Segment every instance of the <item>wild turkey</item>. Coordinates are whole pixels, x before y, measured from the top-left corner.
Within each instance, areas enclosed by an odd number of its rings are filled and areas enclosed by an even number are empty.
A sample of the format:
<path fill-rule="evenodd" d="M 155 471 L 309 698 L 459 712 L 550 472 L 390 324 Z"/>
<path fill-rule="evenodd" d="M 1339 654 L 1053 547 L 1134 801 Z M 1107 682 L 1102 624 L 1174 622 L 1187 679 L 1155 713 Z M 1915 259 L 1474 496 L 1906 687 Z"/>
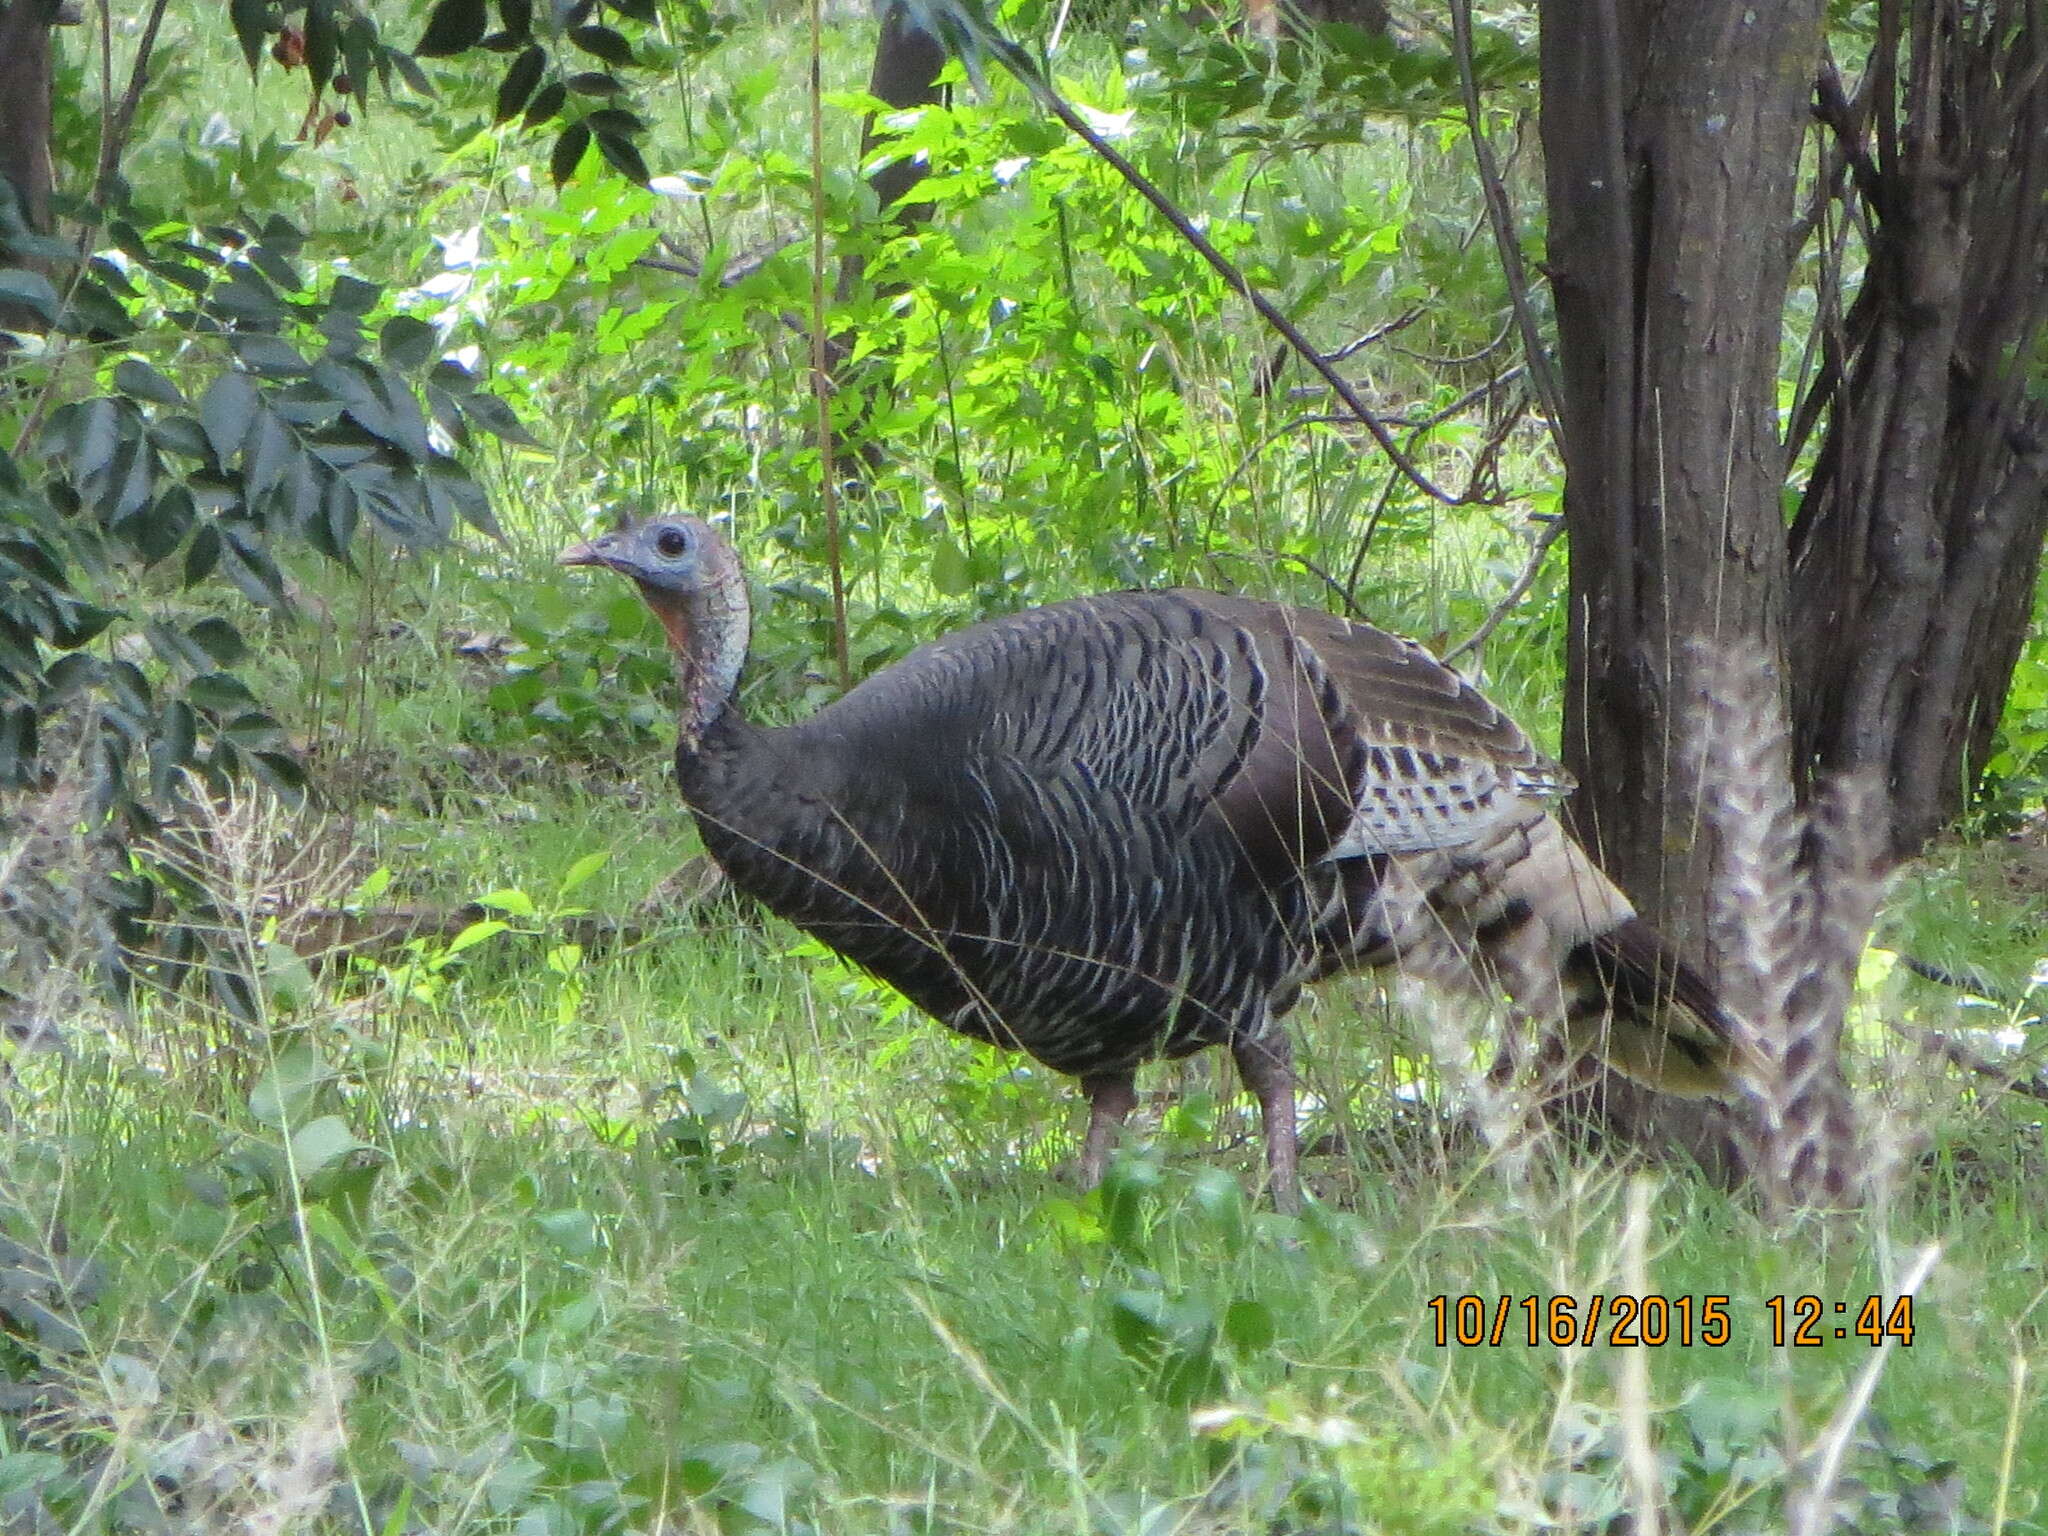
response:
<path fill-rule="evenodd" d="M 1025 1052 L 1079 1081 L 1091 1104 L 1081 1172 L 1094 1183 L 1131 1107 L 1138 1065 L 1226 1043 L 1262 1110 L 1272 1199 L 1284 1210 L 1298 1206 L 1292 1053 L 1280 1020 L 1308 981 L 1346 968 L 1397 965 L 1436 980 L 1501 985 L 1524 1014 L 1549 1014 L 1623 1071 L 1679 1093 L 1719 1093 L 1735 1085 L 1739 1035 L 1698 976 L 1678 961 L 1547 810 L 1571 784 L 1497 707 L 1413 642 L 1323 613 L 1192 589 L 1113 593 L 1039 607 L 938 638 L 797 725 L 750 725 L 732 702 L 750 634 L 746 579 L 728 542 L 699 519 L 666 515 L 563 551 L 563 565 L 608 567 L 633 579 L 669 634 L 683 691 L 676 774 L 708 849 L 736 884 L 957 1031 Z"/>

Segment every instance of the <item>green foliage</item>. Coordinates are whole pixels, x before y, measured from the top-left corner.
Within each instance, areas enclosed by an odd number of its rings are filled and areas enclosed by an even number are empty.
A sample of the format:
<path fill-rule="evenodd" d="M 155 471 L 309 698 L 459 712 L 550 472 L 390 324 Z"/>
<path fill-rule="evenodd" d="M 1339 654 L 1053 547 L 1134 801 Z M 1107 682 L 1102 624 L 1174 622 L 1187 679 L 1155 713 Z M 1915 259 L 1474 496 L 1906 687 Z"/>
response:
<path fill-rule="evenodd" d="M 1216 27 L 1196 15 L 1166 12 L 1143 23 L 1133 62 L 1133 87 L 1170 105 L 1195 126 L 1216 132 L 1224 144 L 1248 141 L 1285 154 L 1356 143 L 1388 117 L 1436 126 L 1455 111 L 1460 89 L 1457 63 L 1446 41 L 1434 37 L 1398 38 L 1343 24 L 1323 25 L 1306 35 L 1289 35 L 1272 47 L 1250 35 Z M 1536 83 L 1537 61 L 1533 30 L 1518 30 L 1480 18 L 1475 26 L 1473 67 L 1476 80 L 1495 100 Z"/>
<path fill-rule="evenodd" d="M 2000 725 L 1978 789 L 1978 808 L 1988 831 L 2009 831 L 2022 824 L 2030 809 L 2037 813 L 2048 787 L 2048 632 L 2038 615 L 2016 665 Z"/>
<path fill-rule="evenodd" d="M 79 1531 L 300 1524 L 403 1530 L 1532 1532 L 1590 1527 L 1626 1505 L 1622 1351 L 1440 1350 L 1422 1332 L 1428 1295 L 1615 1290 L 1614 1214 L 1565 1153 L 1527 1178 L 1478 1147 L 1361 987 L 1296 1013 L 1324 1122 L 1352 1149 L 1309 1161 L 1322 1202 L 1293 1222 L 1258 1207 L 1245 1105 L 1208 1060 L 1185 1064 L 1099 1192 L 1061 1188 L 1075 1105 L 1051 1074 L 919 1020 L 896 994 L 754 913 L 631 907 L 690 847 L 663 776 L 670 665 L 642 603 L 547 569 L 582 524 L 660 505 L 729 516 L 758 584 L 749 706 L 772 717 L 834 692 L 808 339 L 810 198 L 801 14 L 454 5 L 404 15 L 436 94 L 385 97 L 352 139 L 289 136 L 307 102 L 270 51 L 313 7 L 235 8 L 254 35 L 258 106 L 147 97 L 127 224 L 80 285 L 17 269 L 5 284 L 63 328 L 14 356 L 0 497 L 0 688 L 44 769 L 108 730 L 138 815 L 175 815 L 179 784 L 311 767 L 347 811 L 343 910 L 483 901 L 435 936 L 325 965 L 286 943 L 295 891 L 170 872 L 218 1011 L 144 989 L 130 1017 L 81 1010 L 67 1056 L 20 1056 L 0 1167 L 0 1497 L 11 1518 Z M 1555 513 L 1557 471 L 1503 390 L 1461 407 L 1505 312 L 1461 166 L 1463 122 L 1442 54 L 1337 33 L 1269 55 L 1214 28 L 1148 16 L 1126 70 L 1092 41 L 1053 57 L 1059 85 L 1329 347 L 1404 321 L 1384 344 L 1349 362 L 1383 405 L 1430 464 L 1517 498 L 1446 511 L 1419 500 L 1325 412 L 1211 272 L 1010 87 L 888 120 L 879 155 L 920 157 L 932 224 L 885 227 L 853 157 L 865 96 L 827 97 L 827 261 L 865 264 L 827 309 L 850 360 L 834 405 L 856 667 L 865 672 L 954 623 L 1082 589 L 1191 579 L 1334 604 L 1434 637 L 1468 632 L 1521 567 L 1525 513 Z M 2008 1437 L 2004 1366 L 2037 1352 L 2037 1140 L 2022 1118 L 1992 1115 L 1999 1132 L 1939 1139 L 1947 1183 L 1796 1252 L 1681 1175 L 1659 1197 L 1651 1283 L 1668 1292 L 1733 1291 L 1747 1320 L 1767 1293 L 1882 1289 L 1893 1248 L 1933 1229 L 1953 1235 L 1922 1343 L 1894 1358 L 1849 1456 L 1843 1511 L 1866 1529 L 1958 1528 L 2042 1482 L 2033 1377 Z M 1868 1356 L 1774 1354 L 1751 1327 L 1728 1350 L 1653 1351 L 1645 1431 L 1691 1529 L 1781 1530 L 1785 1485 Z M 1533 723 L 1554 715 L 1562 572 L 1552 569 L 1488 649 L 1488 685 Z M 2037 898 L 1979 906 L 1961 873 L 1923 897 L 1965 954 L 1998 925 L 2015 976 L 2038 950 Z M 1527 41 L 1481 28 L 1489 102 L 1519 108 Z M 142 940 L 150 890 L 125 845 L 106 861 L 126 934 Z M 827 80 L 862 78 L 866 24 L 828 33 Z M 1894 1015 L 1947 1028 L 1954 1006 L 1924 998 Z M 195 45 L 166 58 L 207 82 L 220 58 Z M 288 1472 L 313 1484 L 318 1509 L 284 1507 Z M 97 150 L 82 109 L 64 154 Z M 2026 717 L 2007 739 L 2024 780 Z"/>
<path fill-rule="evenodd" d="M 465 367 L 441 357 L 436 332 L 412 316 L 378 313 L 382 288 L 344 273 L 316 283 L 300 264 L 301 231 L 274 215 L 253 235 L 230 227 L 165 228 L 149 236 L 116 220 L 111 246 L 61 294 L 35 270 L 0 271 L 0 289 L 28 302 L 52 330 L 36 357 L 16 365 L 21 438 L 34 444 L 30 472 L 0 453 L 0 491 L 10 528 L 0 615 L 0 782 L 18 789 L 50 782 L 64 756 L 84 765 L 90 815 L 144 831 L 177 807 L 187 771 L 217 790 L 246 772 L 293 793 L 305 777 L 280 723 L 236 669 L 251 650 L 235 618 L 191 605 L 195 596 L 223 584 L 277 617 L 295 609 L 281 554 L 299 546 L 346 567 L 365 521 L 402 545 L 441 543 L 460 522 L 498 534 L 485 494 L 449 450 L 468 445 L 472 426 L 521 443 L 532 439 Z M 23 903 L 30 930 L 61 929 L 69 904 L 55 896 Z M 45 241 L 16 238 L 19 257 L 49 257 Z M 247 986 L 224 982 L 226 1001 L 247 1008 Z M 158 887 L 179 895 L 176 876 L 158 870 Z M 174 959 L 204 939 L 171 943 Z"/>

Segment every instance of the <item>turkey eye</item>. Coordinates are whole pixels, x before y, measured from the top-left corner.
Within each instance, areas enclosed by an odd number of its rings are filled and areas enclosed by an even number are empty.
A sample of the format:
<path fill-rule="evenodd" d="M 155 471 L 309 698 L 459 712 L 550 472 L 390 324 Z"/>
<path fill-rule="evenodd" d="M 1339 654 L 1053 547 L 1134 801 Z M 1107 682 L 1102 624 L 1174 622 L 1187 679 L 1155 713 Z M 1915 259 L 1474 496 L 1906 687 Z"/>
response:
<path fill-rule="evenodd" d="M 658 534 L 655 543 L 658 553 L 667 558 L 677 558 L 686 553 L 689 547 L 688 538 L 682 530 L 672 527 L 663 530 Z"/>

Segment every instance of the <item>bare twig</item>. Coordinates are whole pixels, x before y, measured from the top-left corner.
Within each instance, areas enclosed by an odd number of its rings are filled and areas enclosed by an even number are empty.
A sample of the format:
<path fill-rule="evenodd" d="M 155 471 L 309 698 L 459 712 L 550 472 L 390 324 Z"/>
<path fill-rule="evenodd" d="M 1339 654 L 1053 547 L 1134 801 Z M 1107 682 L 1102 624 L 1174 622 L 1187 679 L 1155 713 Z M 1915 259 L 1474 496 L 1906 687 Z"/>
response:
<path fill-rule="evenodd" d="M 1405 329 L 1421 317 L 1425 311 L 1418 305 L 1409 309 L 1384 324 L 1379 326 L 1325 355 L 1333 363 L 1346 360 L 1364 348 Z"/>
<path fill-rule="evenodd" d="M 1298 416 L 1268 432 L 1241 457 L 1238 463 L 1217 489 L 1215 496 L 1219 500 L 1228 493 L 1270 446 L 1304 428 L 1319 425 L 1329 426 L 1346 424 L 1352 421 L 1351 416 L 1319 413 Z"/>
<path fill-rule="evenodd" d="M 1029 56 L 1004 37 L 984 39 L 1038 102 L 1087 145 L 1162 215 L 1228 286 L 1245 298 L 1255 310 L 1330 387 L 1351 413 L 1366 427 L 1399 474 L 1431 499 L 1454 506 L 1459 498 L 1431 479 L 1395 441 L 1391 429 L 1367 405 L 1331 361 L 1313 346 L 1285 313 L 1198 229 L 1192 219 L 1109 143 L 1042 76 Z"/>
<path fill-rule="evenodd" d="M 2048 1086 L 2033 1074 L 2019 1075 L 1984 1057 L 1953 1036 L 1941 1031 L 1912 1026 L 1888 1019 L 1887 1023 L 1894 1032 L 1916 1041 L 1950 1064 L 1993 1082 L 2006 1091 L 2037 1101 L 2048 1102 Z"/>
<path fill-rule="evenodd" d="M 1634 1536 L 1663 1536 L 1664 1492 L 1650 1420 L 1650 1380 L 1646 1350 L 1630 1350 L 1623 1355 L 1618 1372 L 1618 1395 L 1623 1446 L 1622 1463 L 1635 1513 Z M 1651 1186 L 1649 1179 L 1640 1176 L 1630 1179 L 1621 1242 L 1623 1253 L 1623 1282 L 1637 1297 L 1650 1295 L 1647 1252 Z M 1465 0 L 1453 0 L 1461 10 Z"/>
<path fill-rule="evenodd" d="M 149 65 L 162 19 L 167 8 L 167 0 L 154 0 L 139 40 L 125 91 L 103 120 L 93 188 L 94 206 L 104 207 L 132 126 L 139 102 L 149 78 Z M 100 0 L 99 10 L 102 33 L 103 76 L 110 76 L 108 65 L 112 20 L 108 0 Z"/>
<path fill-rule="evenodd" d="M 1473 63 L 1471 0 L 1453 0 L 1450 8 L 1456 57 L 1469 134 L 1499 258 L 1534 387 L 1554 441 L 1560 439 L 1563 407 L 1562 392 L 1529 301 L 1529 285 L 1509 200 L 1485 130 Z"/>
<path fill-rule="evenodd" d="M 1473 352 L 1460 355 L 1433 354 L 1418 349 L 1397 345 L 1392 349 L 1400 354 L 1435 367 L 1449 369 L 1468 367 L 1484 361 L 1503 346 L 1515 332 L 1515 324 L 1511 316 L 1507 324 L 1488 342 Z"/>
<path fill-rule="evenodd" d="M 1508 590 L 1477 629 L 1463 641 L 1439 658 L 1447 665 L 1481 647 L 1532 587 L 1551 548 L 1565 530 L 1565 521 L 1560 517 L 1552 520 L 1534 542 L 1523 568 Z"/>
<path fill-rule="evenodd" d="M 819 490 L 826 528 L 828 565 L 833 606 L 835 655 L 841 690 L 852 686 L 840 519 L 838 509 L 831 404 L 830 347 L 826 329 L 825 216 L 822 83 L 822 0 L 810 0 L 810 111 L 812 190 L 812 297 L 811 352 L 820 470 Z"/>

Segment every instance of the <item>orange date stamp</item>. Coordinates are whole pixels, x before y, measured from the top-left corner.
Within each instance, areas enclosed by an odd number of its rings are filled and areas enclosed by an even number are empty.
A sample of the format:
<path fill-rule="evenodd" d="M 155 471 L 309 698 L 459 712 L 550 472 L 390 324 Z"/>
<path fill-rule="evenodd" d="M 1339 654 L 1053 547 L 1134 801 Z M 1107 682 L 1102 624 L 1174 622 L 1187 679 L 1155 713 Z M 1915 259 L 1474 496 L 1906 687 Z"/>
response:
<path fill-rule="evenodd" d="M 1730 1295 L 1596 1293 L 1585 1296 L 1527 1294 L 1486 1297 L 1471 1294 L 1430 1296 L 1425 1306 L 1437 1347 L 1588 1346 L 1601 1342 L 1612 1348 L 1727 1347 L 1735 1337 L 1735 1307 Z M 1875 1347 L 1889 1343 L 1910 1347 L 1914 1335 L 1913 1297 L 1872 1295 L 1831 1304 L 1814 1295 L 1775 1295 L 1762 1299 L 1773 1348 L 1816 1348 L 1832 1341 L 1858 1340 Z"/>

